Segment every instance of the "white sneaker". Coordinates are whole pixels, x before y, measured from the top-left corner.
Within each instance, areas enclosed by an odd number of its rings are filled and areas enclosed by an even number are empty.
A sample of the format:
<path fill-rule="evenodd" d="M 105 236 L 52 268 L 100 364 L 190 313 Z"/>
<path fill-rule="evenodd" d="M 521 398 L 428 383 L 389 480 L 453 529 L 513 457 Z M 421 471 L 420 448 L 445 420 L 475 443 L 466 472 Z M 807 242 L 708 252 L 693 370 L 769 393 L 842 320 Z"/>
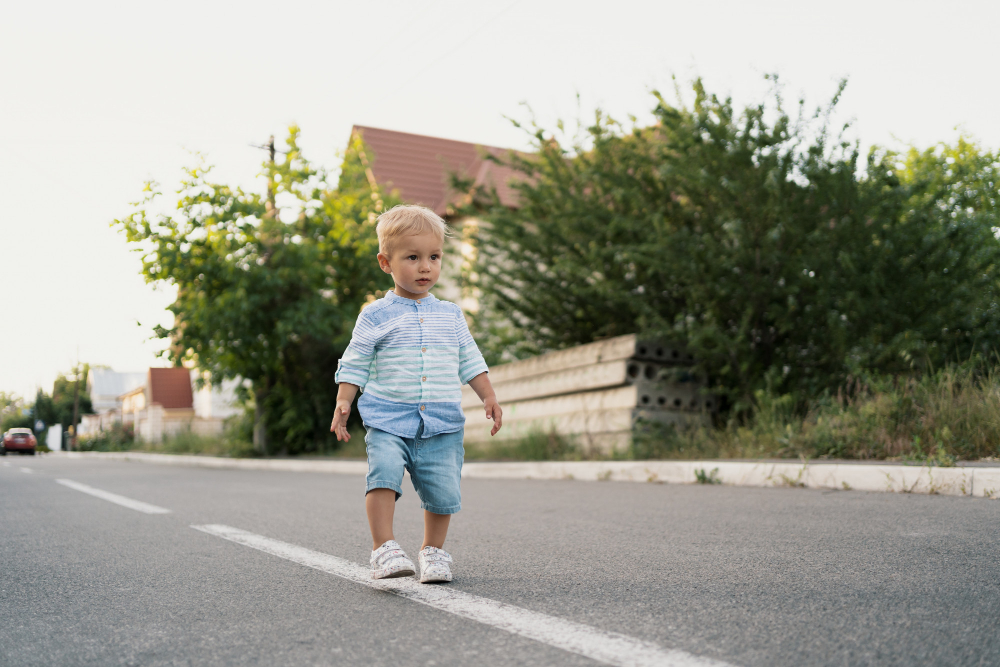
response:
<path fill-rule="evenodd" d="M 371 554 L 370 561 L 372 569 L 371 575 L 373 579 L 381 579 L 411 576 L 415 574 L 415 568 L 413 563 L 406 555 L 396 541 L 389 540 Z"/>
<path fill-rule="evenodd" d="M 452 574 L 449 565 L 452 561 L 451 555 L 441 549 L 430 546 L 427 546 L 420 551 L 418 555 L 418 559 L 421 569 L 420 583 L 444 582 L 448 582 L 452 581 Z"/>

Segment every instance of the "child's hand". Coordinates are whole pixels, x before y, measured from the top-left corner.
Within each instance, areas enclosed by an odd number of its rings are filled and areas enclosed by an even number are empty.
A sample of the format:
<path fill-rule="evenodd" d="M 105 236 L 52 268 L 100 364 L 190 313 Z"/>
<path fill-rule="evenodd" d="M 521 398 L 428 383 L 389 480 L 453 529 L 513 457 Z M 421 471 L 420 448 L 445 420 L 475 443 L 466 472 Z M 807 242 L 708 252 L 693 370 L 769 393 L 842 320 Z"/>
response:
<path fill-rule="evenodd" d="M 346 402 L 338 401 L 335 410 L 335 414 L 332 421 L 330 430 L 335 433 L 337 440 L 347 442 L 351 437 L 346 428 L 346 424 L 351 411 L 351 402 Z"/>
<path fill-rule="evenodd" d="M 501 428 L 502 424 L 502 409 L 495 397 L 490 397 L 485 400 L 484 403 L 486 418 L 494 420 L 494 425 L 491 431 L 491 436 L 495 435 Z"/>

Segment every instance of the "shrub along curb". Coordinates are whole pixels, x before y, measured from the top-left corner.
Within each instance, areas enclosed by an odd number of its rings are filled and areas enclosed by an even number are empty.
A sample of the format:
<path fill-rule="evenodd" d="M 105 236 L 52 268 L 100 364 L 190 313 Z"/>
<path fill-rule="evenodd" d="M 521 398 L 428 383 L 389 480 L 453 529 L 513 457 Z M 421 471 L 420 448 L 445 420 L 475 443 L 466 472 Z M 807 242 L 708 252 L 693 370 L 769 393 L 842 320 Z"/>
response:
<path fill-rule="evenodd" d="M 705 460 L 689 461 L 466 462 L 461 475 L 466 478 L 607 481 L 666 483 L 716 483 L 740 486 L 817 488 L 826 489 L 954 495 L 1000 498 L 1000 466 L 936 467 L 886 463 L 872 464 L 852 463 L 744 461 Z M 70 458 L 95 458 L 167 465 L 363 475 L 367 473 L 367 463 L 363 461 L 337 461 L 306 459 L 244 459 L 135 452 L 65 452 L 52 455 Z"/>

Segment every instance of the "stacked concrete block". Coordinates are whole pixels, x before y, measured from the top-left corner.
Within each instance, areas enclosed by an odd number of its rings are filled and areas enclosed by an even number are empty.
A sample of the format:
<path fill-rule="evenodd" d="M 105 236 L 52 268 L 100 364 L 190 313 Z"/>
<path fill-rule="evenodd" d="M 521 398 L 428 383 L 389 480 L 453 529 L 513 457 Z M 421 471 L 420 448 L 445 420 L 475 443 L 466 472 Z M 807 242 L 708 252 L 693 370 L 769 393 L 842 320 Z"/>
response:
<path fill-rule="evenodd" d="M 674 346 L 639 340 L 634 334 L 545 354 L 537 357 L 491 368 L 490 378 L 504 409 L 503 428 L 496 439 L 520 439 L 534 432 L 555 433 L 572 438 L 585 448 L 604 451 L 628 448 L 637 424 L 644 420 L 680 425 L 706 420 L 715 407 L 713 398 L 702 393 L 703 383 L 688 370 L 694 359 L 686 352 Z M 466 441 L 472 443 L 489 441 L 492 422 L 485 419 L 481 402 L 469 386 L 463 389 L 463 406 L 466 416 Z"/>

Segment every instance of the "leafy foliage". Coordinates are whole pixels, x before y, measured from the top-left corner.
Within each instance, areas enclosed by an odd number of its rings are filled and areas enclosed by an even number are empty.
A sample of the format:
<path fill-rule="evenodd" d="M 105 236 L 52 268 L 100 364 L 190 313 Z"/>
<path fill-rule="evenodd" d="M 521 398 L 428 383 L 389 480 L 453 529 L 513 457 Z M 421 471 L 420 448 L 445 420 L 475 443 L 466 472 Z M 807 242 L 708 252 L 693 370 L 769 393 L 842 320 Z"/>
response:
<path fill-rule="evenodd" d="M 89 436 L 83 436 L 78 439 L 78 451 L 98 451 L 111 452 L 128 451 L 135 448 L 134 424 L 124 424 L 120 421 L 114 421 L 108 429 Z"/>
<path fill-rule="evenodd" d="M 0 392 L 0 434 L 1 434 L 12 428 L 31 428 L 34 422 L 29 411 L 25 410 L 24 399 L 17 394 L 10 392 Z"/>
<path fill-rule="evenodd" d="M 211 181 L 209 167 L 199 166 L 187 170 L 173 215 L 154 214 L 160 196 L 155 183 L 147 183 L 147 195 L 131 215 L 114 222 L 143 253 L 143 271 L 147 281 L 176 285 L 177 298 L 170 308 L 175 318 L 173 328 L 158 328 L 156 334 L 172 343 L 167 355 L 177 364 L 188 363 L 210 373 L 212 382 L 241 377 L 250 383 L 261 430 L 255 435 L 261 448 L 291 452 L 320 450 L 330 443 L 328 428 L 336 387 L 332 378 L 361 306 L 386 285 L 373 257 L 378 252 L 373 223 L 377 213 L 394 202 L 370 186 L 359 152 L 364 149 L 359 140 L 349 146 L 335 187 L 330 174 L 306 161 L 299 146 L 299 129 L 293 126 L 289 131 L 284 159 L 264 163 L 263 173 L 272 196 Z"/>
<path fill-rule="evenodd" d="M 495 158 L 517 170 L 520 208 L 504 208 L 495 193 L 480 192 L 472 212 L 484 217 L 478 266 L 489 335 L 481 342 L 494 360 L 569 346 L 636 331 L 686 344 L 730 409 L 749 411 L 759 391 L 792 396 L 795 410 L 843 383 L 851 372 L 892 373 L 931 368 L 951 359 L 989 351 L 1000 344 L 997 274 L 1000 246 L 996 238 L 998 158 L 967 141 L 904 154 L 875 149 L 860 170 L 858 147 L 831 132 L 829 119 L 841 90 L 829 105 L 809 115 L 801 102 L 796 116 L 787 112 L 777 91 L 771 101 L 737 110 L 730 99 L 721 100 L 695 81 L 692 105 L 670 104 L 656 92 L 655 125 L 626 127 L 598 111 L 592 124 L 570 140 L 531 125 L 535 152 Z"/>
<path fill-rule="evenodd" d="M 79 393 L 78 422 L 82 415 L 93 413 L 91 398 L 86 389 L 86 379 L 90 366 L 85 363 L 75 367 L 70 374 L 62 373 L 58 374 L 53 384 L 53 390 L 51 396 L 40 389 L 36 395 L 31 417 L 31 426 L 35 420 L 40 419 L 48 426 L 61 424 L 64 430 L 68 430 L 73 421 L 73 413 L 77 378 L 79 378 Z"/>

